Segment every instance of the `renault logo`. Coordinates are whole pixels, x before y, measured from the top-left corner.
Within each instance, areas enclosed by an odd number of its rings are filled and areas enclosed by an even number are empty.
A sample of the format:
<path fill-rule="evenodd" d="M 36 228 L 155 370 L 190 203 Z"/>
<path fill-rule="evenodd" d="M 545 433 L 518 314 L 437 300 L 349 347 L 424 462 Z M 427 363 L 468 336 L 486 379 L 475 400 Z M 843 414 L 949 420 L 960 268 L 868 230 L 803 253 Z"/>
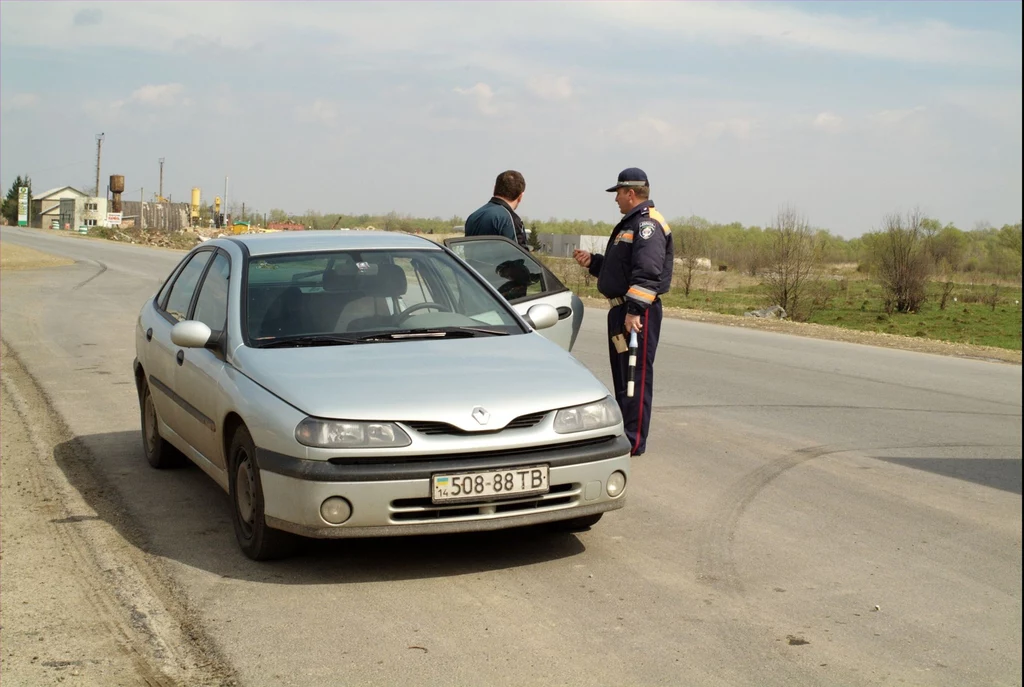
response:
<path fill-rule="evenodd" d="M 472 411 L 472 416 L 480 425 L 485 425 L 489 422 L 490 416 L 489 412 L 482 407 L 477 406 Z"/>

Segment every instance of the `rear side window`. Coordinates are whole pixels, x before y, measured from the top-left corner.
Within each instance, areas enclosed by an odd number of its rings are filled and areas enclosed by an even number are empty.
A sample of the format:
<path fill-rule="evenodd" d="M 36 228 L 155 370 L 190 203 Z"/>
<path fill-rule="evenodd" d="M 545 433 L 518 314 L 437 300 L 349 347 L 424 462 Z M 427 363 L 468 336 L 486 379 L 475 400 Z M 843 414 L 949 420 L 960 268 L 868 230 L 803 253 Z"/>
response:
<path fill-rule="evenodd" d="M 187 319 L 188 310 L 195 292 L 197 285 L 205 267 L 211 256 L 211 252 L 207 250 L 195 253 L 179 274 L 170 291 L 165 308 L 165 312 L 178 322 Z"/>

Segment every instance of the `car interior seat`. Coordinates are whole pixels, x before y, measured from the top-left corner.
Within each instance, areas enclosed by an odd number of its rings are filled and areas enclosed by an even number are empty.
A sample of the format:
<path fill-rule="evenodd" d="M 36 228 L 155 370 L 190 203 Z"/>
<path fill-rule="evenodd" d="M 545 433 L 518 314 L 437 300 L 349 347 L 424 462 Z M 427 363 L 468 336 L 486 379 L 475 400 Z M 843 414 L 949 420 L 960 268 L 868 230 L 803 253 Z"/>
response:
<path fill-rule="evenodd" d="M 391 299 L 397 309 L 397 299 L 407 292 L 407 280 L 405 272 L 401 267 L 391 264 L 380 264 L 376 275 L 366 277 L 367 286 L 364 291 L 366 295 L 347 304 L 339 316 L 335 331 L 363 331 L 394 324 L 394 316 L 388 306 L 387 299 Z"/>

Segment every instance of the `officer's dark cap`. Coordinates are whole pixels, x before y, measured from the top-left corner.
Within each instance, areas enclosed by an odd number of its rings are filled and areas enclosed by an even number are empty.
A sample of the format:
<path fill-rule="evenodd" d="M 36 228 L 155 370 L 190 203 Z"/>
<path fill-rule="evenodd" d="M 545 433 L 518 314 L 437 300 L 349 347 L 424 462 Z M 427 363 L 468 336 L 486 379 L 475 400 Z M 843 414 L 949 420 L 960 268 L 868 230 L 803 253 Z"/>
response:
<path fill-rule="evenodd" d="M 614 192 L 618 189 L 624 187 L 631 188 L 648 187 L 649 185 L 648 177 L 645 172 L 638 168 L 627 168 L 618 174 L 618 179 L 616 185 L 605 190 L 608 192 Z"/>

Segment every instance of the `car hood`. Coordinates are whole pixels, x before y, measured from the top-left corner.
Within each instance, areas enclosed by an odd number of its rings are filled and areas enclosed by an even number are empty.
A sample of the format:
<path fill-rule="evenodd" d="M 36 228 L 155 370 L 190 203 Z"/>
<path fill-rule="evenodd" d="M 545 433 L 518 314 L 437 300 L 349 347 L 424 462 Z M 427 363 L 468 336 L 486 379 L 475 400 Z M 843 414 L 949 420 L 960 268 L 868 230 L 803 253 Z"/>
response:
<path fill-rule="evenodd" d="M 263 387 L 308 415 L 325 418 L 360 420 L 441 421 L 469 431 L 502 427 L 517 416 L 595 401 L 609 395 L 609 391 L 591 372 L 570 354 L 538 334 L 462 339 L 409 340 L 351 345 L 266 349 L 239 347 L 232 358 L 236 368 Z M 479 405 L 491 414 L 485 428 L 472 418 L 472 410 Z"/>

